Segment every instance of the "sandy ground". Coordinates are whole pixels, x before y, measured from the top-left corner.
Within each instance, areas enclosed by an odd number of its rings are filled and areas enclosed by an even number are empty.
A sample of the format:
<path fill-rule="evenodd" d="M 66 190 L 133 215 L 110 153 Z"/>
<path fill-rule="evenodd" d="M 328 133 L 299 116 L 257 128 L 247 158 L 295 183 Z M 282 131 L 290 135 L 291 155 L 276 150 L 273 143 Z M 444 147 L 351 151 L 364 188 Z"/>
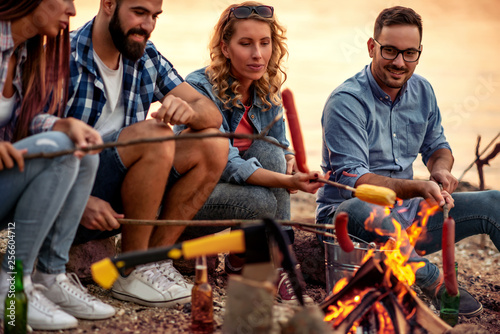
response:
<path fill-rule="evenodd" d="M 489 240 L 482 246 L 480 235 L 463 241 L 457 245 L 456 259 L 459 265 L 459 283 L 466 288 L 483 304 L 484 310 L 479 316 L 471 318 L 460 317 L 457 329 L 464 333 L 480 332 L 489 333 L 500 333 L 500 254 Z M 111 297 L 110 293 L 91 283 L 86 286 L 90 292 L 116 308 L 118 313 L 110 319 L 99 321 L 88 321 L 80 320 L 78 329 L 59 331 L 59 333 L 188 333 L 190 324 L 190 304 L 166 309 L 140 306 L 133 303 L 119 301 Z M 214 292 L 214 315 L 216 327 L 215 333 L 221 333 L 221 328 L 224 318 L 226 294 L 225 290 L 228 278 L 221 263 L 209 278 Z M 292 195 L 292 220 L 313 222 L 315 204 L 313 195 L 305 194 Z M 324 285 L 308 281 L 306 293 L 319 303 L 327 296 Z M 293 312 L 290 307 L 275 304 L 274 314 L 282 323 Z M 428 257 L 435 263 L 441 263 L 441 256 L 439 252 Z M 194 276 L 185 276 L 189 280 L 193 280 Z M 40 330 L 32 333 L 48 333 Z"/>

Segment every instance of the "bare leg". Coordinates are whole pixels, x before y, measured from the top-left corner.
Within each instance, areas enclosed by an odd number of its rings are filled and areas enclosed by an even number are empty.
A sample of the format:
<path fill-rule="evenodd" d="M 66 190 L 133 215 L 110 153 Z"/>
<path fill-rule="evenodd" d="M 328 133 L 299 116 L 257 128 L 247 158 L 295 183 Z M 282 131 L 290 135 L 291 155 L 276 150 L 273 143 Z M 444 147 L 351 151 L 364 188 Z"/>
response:
<path fill-rule="evenodd" d="M 129 169 L 122 185 L 122 198 L 125 217 L 132 219 L 155 219 L 163 196 L 174 157 L 175 144 L 172 140 L 159 143 L 135 145 L 117 148 L 123 163 Z M 123 225 L 122 230 L 122 251 L 146 250 L 153 230 L 152 226 Z M 173 135 L 172 131 L 169 127 L 158 124 L 153 120 L 137 123 L 124 129 L 120 135 L 119 140 L 123 141 L 132 139 L 157 137 Z"/>
<path fill-rule="evenodd" d="M 187 220 L 192 219 L 203 205 L 219 180 L 227 162 L 228 148 L 228 140 L 224 138 L 210 138 L 199 140 L 184 140 L 176 141 L 176 152 L 174 160 L 174 166 L 179 173 L 182 174 L 182 178 L 178 180 L 168 193 L 163 204 L 163 209 L 160 215 L 160 219 L 178 219 Z M 150 241 L 149 248 L 153 247 L 166 246 L 174 244 L 185 228 L 177 226 L 171 227 L 162 226 L 156 228 Z M 201 130 L 201 133 L 213 133 L 219 131 L 214 129 Z"/>

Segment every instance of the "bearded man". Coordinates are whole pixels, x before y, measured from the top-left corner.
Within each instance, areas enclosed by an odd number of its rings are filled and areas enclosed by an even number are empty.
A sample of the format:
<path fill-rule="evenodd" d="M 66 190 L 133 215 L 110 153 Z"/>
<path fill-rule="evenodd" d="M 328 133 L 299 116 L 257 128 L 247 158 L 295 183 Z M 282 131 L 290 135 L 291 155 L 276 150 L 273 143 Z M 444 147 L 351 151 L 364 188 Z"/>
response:
<path fill-rule="evenodd" d="M 186 125 L 187 129 L 180 133 L 215 133 L 221 124 L 221 115 L 214 103 L 187 84 L 168 60 L 159 53 L 149 38 L 162 11 L 162 0 L 101 0 L 99 12 L 95 18 L 71 34 L 71 47 L 69 97 L 65 116 L 81 119 L 99 131 L 105 142 L 120 141 L 173 135 L 172 125 Z M 208 197 L 218 181 L 227 161 L 228 143 L 225 138 L 171 141 L 122 147 L 103 150 L 100 155 L 100 164 L 96 180 L 74 243 L 81 243 L 122 233 L 122 252 L 137 251 L 174 244 L 184 229 L 180 227 L 119 225 L 117 219 L 126 217 L 132 219 L 162 219 L 191 220 Z M 112 289 L 112 295 L 116 298 L 148 306 L 161 306 L 166 307 L 189 302 L 192 287 L 172 265 L 171 260 L 137 267 L 118 279 Z M 51 128 L 57 118 L 45 114 L 38 117 L 37 125 L 32 129 L 35 133 L 44 128 Z M 161 101 L 161 107 L 150 115 L 154 119 L 146 120 L 151 103 Z"/>

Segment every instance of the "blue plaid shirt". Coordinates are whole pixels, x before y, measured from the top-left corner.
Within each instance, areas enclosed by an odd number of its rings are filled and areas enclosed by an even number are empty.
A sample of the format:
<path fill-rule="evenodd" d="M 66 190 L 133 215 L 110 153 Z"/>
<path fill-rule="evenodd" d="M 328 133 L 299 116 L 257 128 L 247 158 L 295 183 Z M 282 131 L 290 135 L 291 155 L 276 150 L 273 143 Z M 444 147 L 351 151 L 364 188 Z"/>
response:
<path fill-rule="evenodd" d="M 11 57 L 16 51 L 18 56 L 15 74 L 13 81 L 13 85 L 17 91 L 16 96 L 16 103 L 15 112 L 13 112 L 13 116 L 8 124 L 0 128 L 0 141 L 10 141 L 12 140 L 16 122 L 19 116 L 21 108 L 22 90 L 22 68 L 27 56 L 26 43 L 21 44 L 15 51 L 14 46 L 14 42 L 12 36 L 11 25 L 11 21 L 0 21 L 0 92 L 3 92 L 8 70 L 8 64 Z"/>
<path fill-rule="evenodd" d="M 123 98 L 125 111 L 124 127 L 140 121 L 145 120 L 150 106 L 154 102 L 161 101 L 168 93 L 184 81 L 174 68 L 172 64 L 157 51 L 152 42 L 148 41 L 144 54 L 138 61 L 134 62 L 122 56 L 124 73 L 123 80 Z M 65 117 L 72 117 L 82 120 L 93 127 L 96 123 L 106 102 L 106 97 L 104 91 L 104 84 L 93 56 L 92 31 L 94 20 L 92 20 L 71 34 L 71 48 L 69 94 L 69 98 L 65 113 Z M 31 125 L 31 130 L 35 133 L 50 130 L 57 118 L 50 115 L 45 114 L 37 116 Z"/>

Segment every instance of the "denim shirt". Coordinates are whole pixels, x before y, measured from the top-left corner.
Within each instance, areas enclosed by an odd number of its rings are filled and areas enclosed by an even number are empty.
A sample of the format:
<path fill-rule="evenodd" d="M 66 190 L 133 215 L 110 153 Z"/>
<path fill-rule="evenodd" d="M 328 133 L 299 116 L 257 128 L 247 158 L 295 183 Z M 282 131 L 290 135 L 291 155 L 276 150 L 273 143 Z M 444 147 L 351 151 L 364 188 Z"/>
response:
<path fill-rule="evenodd" d="M 223 117 L 223 121 L 220 130 L 226 133 L 234 133 L 244 114 L 245 110 L 242 103 L 239 102 L 240 107 L 231 106 L 229 109 L 224 107 L 223 103 L 216 95 L 213 91 L 213 86 L 209 81 L 205 73 L 205 67 L 190 74 L 186 77 L 186 81 L 201 93 L 211 99 L 218 107 Z M 221 181 L 240 184 L 244 184 L 245 182 L 257 169 L 262 167 L 255 157 L 244 161 L 239 154 L 239 150 L 233 146 L 233 139 L 231 139 L 227 165 L 221 177 Z M 281 113 L 283 109 L 281 105 L 277 106 L 273 105 L 269 110 L 263 111 L 265 106 L 254 91 L 252 101 L 252 105 L 248 113 L 249 120 L 255 129 L 256 133 L 260 133 L 266 126 L 272 122 L 277 115 Z M 275 123 L 266 136 L 274 137 L 278 142 L 287 147 L 289 146 L 286 136 L 285 122 L 283 116 L 279 121 Z M 285 154 L 293 154 L 289 151 L 285 151 Z M 230 94 L 231 98 L 235 95 Z"/>
<path fill-rule="evenodd" d="M 363 70 L 339 86 L 329 97 L 324 108 L 322 119 L 323 136 L 322 153 L 322 168 L 324 172 L 332 171 L 331 180 L 353 187 L 358 179 L 366 173 L 372 173 L 392 178 L 413 179 L 413 163 L 420 152 L 424 165 L 436 150 L 444 148 L 451 150 L 441 126 L 441 117 L 433 89 L 428 81 L 415 73 L 401 89 L 397 98 L 394 102 L 378 85 L 371 72 L 371 65 L 367 65 Z M 345 200 L 353 197 L 352 192 L 331 186 L 326 185 L 318 191 L 317 200 L 318 206 L 316 214 L 319 222 L 335 211 L 336 206 Z M 404 215 L 407 224 L 411 224 L 411 219 L 415 216 L 420 199 L 405 200 L 402 206 L 406 208 Z"/>

